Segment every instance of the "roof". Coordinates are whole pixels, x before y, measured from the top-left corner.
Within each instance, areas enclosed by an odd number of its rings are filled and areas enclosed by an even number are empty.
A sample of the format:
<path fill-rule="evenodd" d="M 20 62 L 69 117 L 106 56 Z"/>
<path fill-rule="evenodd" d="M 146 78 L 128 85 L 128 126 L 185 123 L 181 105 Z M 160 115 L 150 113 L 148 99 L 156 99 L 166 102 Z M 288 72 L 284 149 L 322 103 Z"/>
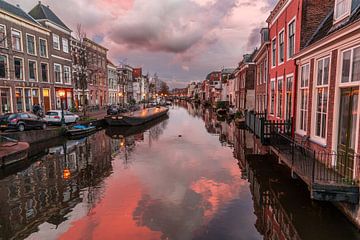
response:
<path fill-rule="evenodd" d="M 357 4 L 349 17 L 338 23 L 334 25 L 333 22 L 334 13 L 334 9 L 331 10 L 321 23 L 318 28 L 315 32 L 314 34 L 306 44 L 305 47 L 307 47 L 324 38 L 331 34 L 348 26 L 355 22 L 360 20 L 360 3 L 357 3 Z"/>
<path fill-rule="evenodd" d="M 39 2 L 29 13 L 34 19 L 39 20 L 43 20 L 45 19 L 53 23 L 66 30 L 71 32 L 71 31 L 57 16 L 49 7 L 44 5 L 39 1 Z"/>
<path fill-rule="evenodd" d="M 40 26 L 40 24 L 31 16 L 27 13 L 22 10 L 19 6 L 15 6 L 10 4 L 3 0 L 0 0 L 0 9 L 18 17 L 19 17 L 32 23 Z"/>
<path fill-rule="evenodd" d="M 222 70 L 222 74 L 232 74 L 235 70 L 235 68 L 226 68 Z"/>

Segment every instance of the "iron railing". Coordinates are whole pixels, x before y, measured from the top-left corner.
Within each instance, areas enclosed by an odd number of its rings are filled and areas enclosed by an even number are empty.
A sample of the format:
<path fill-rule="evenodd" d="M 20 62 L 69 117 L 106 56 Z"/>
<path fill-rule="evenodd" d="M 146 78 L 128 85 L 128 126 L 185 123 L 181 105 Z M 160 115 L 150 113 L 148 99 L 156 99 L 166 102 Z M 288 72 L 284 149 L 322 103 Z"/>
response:
<path fill-rule="evenodd" d="M 275 131 L 271 136 L 271 144 L 283 157 L 283 159 L 290 168 L 306 182 L 313 184 L 351 185 L 351 186 L 358 185 L 360 156 L 354 154 L 330 152 L 318 152 L 309 148 L 302 143 L 299 143 L 289 136 Z"/>

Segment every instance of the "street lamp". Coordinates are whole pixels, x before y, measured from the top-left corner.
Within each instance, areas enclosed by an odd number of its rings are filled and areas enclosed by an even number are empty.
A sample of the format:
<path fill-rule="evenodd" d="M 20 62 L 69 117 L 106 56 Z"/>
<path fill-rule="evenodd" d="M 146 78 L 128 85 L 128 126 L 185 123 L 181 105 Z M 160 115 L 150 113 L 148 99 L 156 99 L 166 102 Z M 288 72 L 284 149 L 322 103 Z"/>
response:
<path fill-rule="evenodd" d="M 65 94 L 66 94 L 64 90 L 59 90 L 59 94 L 61 105 L 61 115 L 62 113 L 61 120 L 61 125 L 63 126 L 65 125 L 64 110 L 63 100 L 65 96 Z"/>

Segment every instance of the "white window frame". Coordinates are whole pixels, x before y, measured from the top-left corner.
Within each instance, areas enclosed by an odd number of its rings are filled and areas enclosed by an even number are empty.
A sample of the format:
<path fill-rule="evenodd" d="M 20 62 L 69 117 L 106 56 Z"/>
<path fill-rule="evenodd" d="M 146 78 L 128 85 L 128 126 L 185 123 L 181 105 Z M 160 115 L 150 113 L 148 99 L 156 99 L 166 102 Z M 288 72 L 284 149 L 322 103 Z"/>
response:
<path fill-rule="evenodd" d="M 294 17 L 294 18 L 290 20 L 289 24 L 287 26 L 287 59 L 289 60 L 293 59 L 294 56 L 296 52 L 296 17 Z M 294 51 L 292 56 L 291 57 L 290 50 L 290 33 L 289 28 L 292 23 L 294 24 Z"/>
<path fill-rule="evenodd" d="M 24 58 L 16 56 L 13 57 L 14 71 L 14 80 L 17 81 L 25 81 L 25 62 Z M 16 79 L 15 74 L 15 59 L 21 59 L 22 61 L 22 79 Z"/>
<path fill-rule="evenodd" d="M 72 83 L 71 78 L 72 77 L 71 72 L 71 67 L 69 66 L 65 66 L 65 65 L 63 66 L 64 72 L 64 76 L 63 80 L 64 84 L 69 85 L 73 84 Z M 69 71 L 68 70 L 69 76 L 69 80 L 68 84 L 65 80 L 66 80 L 66 71 L 64 70 L 68 69 Z"/>
<path fill-rule="evenodd" d="M 284 117 L 283 115 L 284 97 L 284 80 L 283 76 L 279 77 L 278 76 L 276 83 L 276 117 L 280 119 Z M 281 90 L 281 97 L 279 94 L 279 82 L 281 82 L 282 89 Z M 281 106 L 279 103 L 281 99 Z M 281 116 L 279 116 L 279 113 L 281 113 Z M 280 109 L 279 107 L 280 105 Z"/>
<path fill-rule="evenodd" d="M 326 56 L 319 58 L 315 61 L 315 68 L 313 80 L 313 88 L 312 99 L 313 97 L 312 106 L 312 110 L 311 114 L 312 118 L 311 123 L 312 128 L 311 129 L 311 136 L 310 134 L 311 139 L 317 143 L 322 145 L 325 146 L 326 144 L 328 130 L 329 108 L 329 90 L 330 84 L 331 62 L 331 57 L 330 55 L 326 55 Z M 320 131 L 320 136 L 316 135 L 317 113 L 318 113 L 317 109 L 318 105 L 318 89 L 322 89 L 323 88 L 327 88 L 327 93 L 326 91 L 327 97 L 326 111 L 325 132 L 325 137 L 322 137 Z M 328 80 L 327 84 L 323 84 L 324 80 L 324 63 L 326 59 L 329 59 Z M 318 85 L 319 62 L 321 62 L 323 60 L 321 85 Z M 321 130 L 323 126 L 322 127 L 322 122 L 321 120 L 320 126 Z M 321 113 L 322 115 L 324 112 L 322 108 Z"/>
<path fill-rule="evenodd" d="M 26 34 L 26 50 L 27 54 L 34 56 L 37 56 L 37 49 L 36 36 L 31 34 L 26 33 L 25 36 Z M 34 38 L 34 53 L 31 53 L 29 52 L 28 39 L 29 36 Z"/>
<path fill-rule="evenodd" d="M 270 79 L 270 93 L 269 110 L 269 115 L 274 116 L 275 116 L 276 111 L 275 107 L 276 103 L 276 83 L 275 78 L 271 78 L 273 79 Z M 272 91 L 272 84 L 274 84 L 274 93 Z M 272 101 L 273 96 L 272 95 L 274 94 L 274 101 Z M 273 111 L 270 110 L 274 109 L 273 110 Z"/>
<path fill-rule="evenodd" d="M 294 78 L 294 74 L 292 73 L 287 75 L 286 76 L 284 83 L 285 94 L 284 97 L 284 118 L 285 120 L 288 116 L 287 115 L 287 110 L 289 106 L 288 107 L 287 100 L 287 93 L 288 79 L 291 78 L 292 78 L 292 90 L 291 88 L 292 96 L 291 95 L 292 100 L 291 105 L 295 104 L 294 103 L 294 85 L 295 81 Z M 293 110 L 292 107 L 294 106 L 290 106 L 290 109 L 292 113 L 292 115 L 294 115 L 292 111 Z M 289 116 L 292 117 L 294 116 Z"/>
<path fill-rule="evenodd" d="M 11 28 L 11 40 L 12 50 L 15 51 L 19 52 L 23 52 L 23 44 L 22 31 L 19 30 L 14 28 Z M 14 49 L 14 47 L 12 41 L 13 35 L 13 31 L 21 33 L 20 34 L 20 48 L 21 48 L 20 50 Z"/>
<path fill-rule="evenodd" d="M 309 93 L 310 75 L 311 67 L 310 63 L 303 63 L 299 68 L 299 72 L 298 91 L 298 108 L 297 113 L 299 117 L 297 119 L 297 133 L 301 135 L 307 135 L 307 132 L 309 128 L 308 124 L 309 112 L 308 110 L 309 106 Z M 302 86 L 302 81 L 303 81 L 302 77 L 302 72 L 304 67 L 308 67 L 308 71 L 307 76 L 308 80 L 307 85 Z M 301 109 L 302 101 L 302 94 L 303 90 L 305 92 L 307 89 L 307 104 L 305 109 Z M 301 115 L 302 111 L 307 113 L 303 123 L 306 127 L 306 129 L 302 129 Z"/>
<path fill-rule="evenodd" d="M 0 54 L 1 55 L 6 57 L 6 70 L 5 68 L 6 73 L 5 76 L 6 74 L 5 78 L 0 78 L 1 79 L 6 80 L 10 79 L 10 75 L 9 66 L 10 68 L 9 61 L 9 55 L 1 53 Z"/>
<path fill-rule="evenodd" d="M 44 58 L 48 58 L 49 53 L 48 50 L 48 43 L 47 39 L 39 37 L 39 56 Z M 46 44 L 46 56 L 42 56 L 41 53 L 41 40 L 44 40 Z"/>
<path fill-rule="evenodd" d="M 7 30 L 6 25 L 2 24 L 0 24 L 0 28 L 1 26 L 4 30 L 4 40 L 3 38 L 4 43 L 4 47 L 2 47 L 0 46 L 2 48 L 8 48 L 8 41 Z"/>
<path fill-rule="evenodd" d="M 351 10 L 351 6 L 352 2 L 351 0 L 345 0 L 343 1 L 347 1 L 347 11 L 346 11 L 341 15 L 337 17 L 336 18 L 337 14 L 337 5 L 340 0 L 335 0 L 334 9 L 334 23 L 337 23 L 341 21 L 350 15 Z"/>
<path fill-rule="evenodd" d="M 54 63 L 54 83 L 57 84 L 61 84 L 63 83 L 63 79 L 62 66 L 61 64 Z M 57 82 L 56 79 L 56 66 L 59 66 L 60 68 L 60 82 Z"/>
<path fill-rule="evenodd" d="M 285 49 L 286 49 L 285 44 L 285 30 L 284 28 L 280 30 L 278 34 L 278 40 L 277 45 L 278 43 L 278 66 L 282 65 L 283 64 L 284 64 L 286 58 L 285 53 L 286 52 Z M 280 52 L 281 54 L 280 47 L 281 34 L 282 34 L 283 44 L 283 61 L 281 61 Z"/>
<path fill-rule="evenodd" d="M 360 45 L 359 45 L 349 48 L 345 49 L 340 52 L 340 65 L 341 67 L 339 72 L 341 73 L 339 79 L 339 83 L 340 85 L 345 87 L 348 86 L 353 86 L 354 84 L 358 85 L 360 82 L 360 81 L 353 81 L 353 70 L 354 50 L 356 49 L 360 49 Z M 343 83 L 342 81 L 343 61 L 343 57 L 345 52 L 347 52 L 350 51 L 350 62 L 349 77 L 349 81 Z"/>
<path fill-rule="evenodd" d="M 271 64 L 272 68 L 275 68 L 277 65 L 277 39 L 275 36 L 271 41 Z M 272 44 L 275 43 L 275 46 Z"/>
<path fill-rule="evenodd" d="M 46 83 L 50 83 L 50 74 L 49 63 L 45 62 L 40 62 L 39 75 L 40 77 L 41 75 L 41 82 L 39 77 L 39 82 Z M 48 78 L 47 80 L 49 81 L 45 82 L 43 80 L 42 70 L 41 66 L 42 64 L 46 64 L 47 66 L 47 78 Z"/>
<path fill-rule="evenodd" d="M 61 50 L 61 46 L 60 37 L 59 35 L 53 33 L 52 35 L 53 47 L 55 50 Z M 55 41 L 56 37 L 58 41 L 58 47 L 55 47 Z"/>
<path fill-rule="evenodd" d="M 29 81 L 36 82 L 38 82 L 38 65 L 36 60 L 29 59 L 28 62 L 28 77 Z M 35 64 L 35 79 L 31 79 L 30 76 L 30 62 L 36 63 Z"/>
<path fill-rule="evenodd" d="M 68 53 L 69 53 L 69 40 L 66 38 L 62 38 L 62 42 L 63 52 Z M 64 44 L 65 43 L 67 44 Z"/>

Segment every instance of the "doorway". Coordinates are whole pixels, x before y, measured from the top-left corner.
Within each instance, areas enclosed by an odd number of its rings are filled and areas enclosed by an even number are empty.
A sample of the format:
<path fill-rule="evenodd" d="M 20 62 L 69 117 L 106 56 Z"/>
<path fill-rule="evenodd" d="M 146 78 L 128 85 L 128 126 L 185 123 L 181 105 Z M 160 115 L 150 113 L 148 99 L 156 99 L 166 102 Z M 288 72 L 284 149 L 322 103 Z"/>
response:
<path fill-rule="evenodd" d="M 356 141 L 358 110 L 359 88 L 345 88 L 341 90 L 340 108 L 339 121 L 338 149 L 337 167 L 339 172 L 343 177 L 352 179 L 354 174 L 354 162 L 356 145 Z"/>

